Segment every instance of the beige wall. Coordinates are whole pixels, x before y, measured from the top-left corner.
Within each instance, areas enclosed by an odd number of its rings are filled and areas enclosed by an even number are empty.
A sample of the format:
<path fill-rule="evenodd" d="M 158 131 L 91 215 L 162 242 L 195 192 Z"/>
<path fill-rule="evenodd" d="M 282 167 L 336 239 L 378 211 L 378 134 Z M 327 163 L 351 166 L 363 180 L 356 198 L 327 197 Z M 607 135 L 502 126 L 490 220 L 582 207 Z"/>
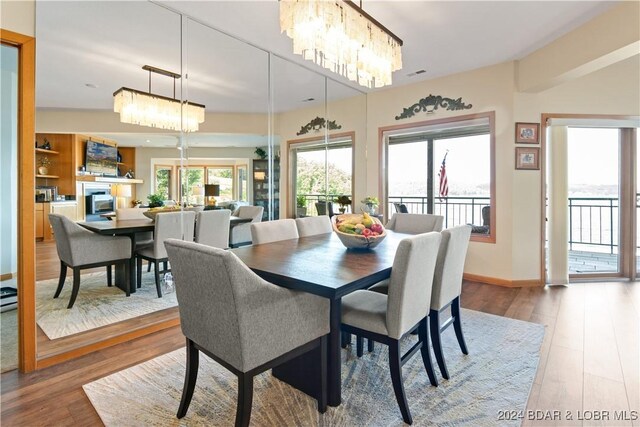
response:
<path fill-rule="evenodd" d="M 35 34 L 35 1 L 31 0 L 10 0 L 12 1 L 2 0 L 0 3 L 0 28 L 33 37 Z"/>

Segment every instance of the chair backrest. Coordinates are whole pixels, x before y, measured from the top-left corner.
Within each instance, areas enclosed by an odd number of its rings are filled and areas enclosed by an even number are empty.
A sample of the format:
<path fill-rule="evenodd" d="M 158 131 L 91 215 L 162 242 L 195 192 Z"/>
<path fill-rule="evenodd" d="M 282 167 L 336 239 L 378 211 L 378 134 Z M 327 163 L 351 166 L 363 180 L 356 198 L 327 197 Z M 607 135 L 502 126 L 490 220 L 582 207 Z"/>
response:
<path fill-rule="evenodd" d="M 179 307 L 182 332 L 187 337 L 236 368 L 244 372 L 245 356 L 243 352 L 243 329 L 239 313 L 248 305 L 246 301 L 247 297 L 253 297 L 256 304 L 260 299 L 260 293 L 268 291 L 265 285 L 273 287 L 255 274 L 230 251 L 175 239 L 168 239 L 165 243 L 172 269 Z"/>
<path fill-rule="evenodd" d="M 281 219 L 279 220 L 269 221 L 251 224 L 251 235 L 253 244 L 260 244 L 283 240 L 294 239 L 299 237 L 295 219 Z"/>
<path fill-rule="evenodd" d="M 241 206 L 233 212 L 233 215 L 242 218 L 252 218 L 252 222 L 254 223 L 263 221 L 262 219 L 264 208 L 261 206 L 254 206 L 248 205 L 250 206 Z"/>
<path fill-rule="evenodd" d="M 442 232 L 442 239 L 438 253 L 431 299 L 431 309 L 440 310 L 455 298 L 461 294 L 461 287 L 465 261 L 471 233 L 471 226 L 464 225 L 444 230 Z"/>
<path fill-rule="evenodd" d="M 320 201 L 322 202 L 317 202 L 315 203 L 316 209 L 318 216 L 327 215 L 330 217 L 334 215 L 335 214 L 333 210 L 333 203 L 328 201 Z"/>
<path fill-rule="evenodd" d="M 408 213 L 408 209 L 406 205 L 402 203 L 397 202 L 393 202 L 394 206 L 397 213 Z"/>
<path fill-rule="evenodd" d="M 332 232 L 332 228 L 331 221 L 328 216 L 324 215 L 320 215 L 322 216 L 299 218 L 295 219 L 296 224 L 299 236 L 300 237 L 310 236 L 315 235 L 328 233 Z"/>
<path fill-rule="evenodd" d="M 482 219 L 483 223 L 481 224 L 484 226 L 490 226 L 490 206 L 484 206 L 481 211 Z"/>
<path fill-rule="evenodd" d="M 182 239 L 186 241 L 193 241 L 194 235 L 195 212 L 189 211 L 184 211 L 180 212 L 170 212 L 157 214 L 155 218 L 154 241 L 154 254 L 155 258 L 160 259 L 167 257 L 164 241 L 170 238 L 178 239 Z"/>
<path fill-rule="evenodd" d="M 53 229 L 59 259 L 72 266 L 74 265 L 73 255 L 71 247 L 71 239 L 75 236 L 91 234 L 91 232 L 83 228 L 63 215 L 50 213 L 49 216 L 49 221 Z"/>
<path fill-rule="evenodd" d="M 198 212 L 196 218 L 195 241 L 202 244 L 223 249 L 229 248 L 229 236 L 231 211 L 226 209 L 214 210 Z"/>
<path fill-rule="evenodd" d="M 419 214 L 395 213 L 386 225 L 386 228 L 400 233 L 417 234 L 435 231 L 442 231 L 444 219 L 443 216 L 427 214 Z"/>
<path fill-rule="evenodd" d="M 131 220 L 144 219 L 151 220 L 143 214 L 150 208 L 120 208 L 116 210 L 116 220 Z"/>
<path fill-rule="evenodd" d="M 399 245 L 395 256 L 390 279 L 388 291 L 386 323 L 390 338 L 399 339 L 428 314 L 430 304 L 435 266 L 441 239 L 441 234 L 437 232 L 431 232 L 409 237 L 402 240 Z"/>

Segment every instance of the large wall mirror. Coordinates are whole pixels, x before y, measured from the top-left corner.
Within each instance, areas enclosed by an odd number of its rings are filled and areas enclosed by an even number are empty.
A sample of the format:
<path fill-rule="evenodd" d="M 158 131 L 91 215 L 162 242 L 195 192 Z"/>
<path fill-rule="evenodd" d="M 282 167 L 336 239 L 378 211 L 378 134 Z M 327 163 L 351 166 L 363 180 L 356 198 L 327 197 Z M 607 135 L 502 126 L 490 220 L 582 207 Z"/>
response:
<path fill-rule="evenodd" d="M 244 219 L 238 223 L 229 222 L 229 233 L 222 238 L 229 248 L 250 243 L 250 222 L 295 217 L 296 190 L 290 192 L 290 178 L 303 170 L 292 172 L 287 141 L 303 138 L 315 139 L 323 153 L 317 161 L 333 165 L 320 173 L 325 177 L 337 165 L 352 179 L 342 193 L 354 200 L 363 197 L 366 186 L 366 97 L 362 92 L 225 34 L 176 10 L 148 2 L 40 2 L 36 3 L 37 72 L 35 153 L 36 235 L 35 267 L 36 349 L 37 367 L 42 367 L 162 328 L 178 325 L 177 302 L 159 236 L 207 239 L 193 219 L 204 213 L 229 211 L 230 217 Z M 195 105 L 172 130 L 140 125 L 128 109 L 124 115 L 114 112 L 114 93 L 124 87 Z M 104 250 L 119 253 L 119 259 L 92 259 L 86 246 L 99 241 L 115 245 Z M 342 139 L 350 154 L 332 150 L 336 132 L 348 136 Z M 160 207 L 163 215 L 176 214 L 179 220 L 172 225 L 158 220 Z M 319 119 L 340 124 L 339 130 L 317 125 Z M 192 119 L 199 123 L 197 129 L 185 129 Z M 86 241 L 72 241 L 78 229 Z M 333 200 L 333 193 L 324 189 L 325 199 Z M 113 231 L 127 223 L 131 229 Z"/>

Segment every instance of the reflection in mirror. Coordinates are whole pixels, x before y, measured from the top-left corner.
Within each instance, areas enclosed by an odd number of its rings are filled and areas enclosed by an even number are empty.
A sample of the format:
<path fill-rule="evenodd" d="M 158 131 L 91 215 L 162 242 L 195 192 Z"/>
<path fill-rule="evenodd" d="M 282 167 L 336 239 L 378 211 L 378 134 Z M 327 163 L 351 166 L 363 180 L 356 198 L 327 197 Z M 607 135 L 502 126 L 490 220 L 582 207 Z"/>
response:
<path fill-rule="evenodd" d="M 0 91 L 2 95 L 1 104 L 2 116 L 0 140 L 0 200 L 2 207 L 0 211 L 0 233 L 2 240 L 0 251 L 0 284 L 1 300 L 0 329 L 1 333 L 0 342 L 0 371 L 3 372 L 18 368 L 18 334 L 17 311 L 18 285 L 17 274 L 17 211 L 18 175 L 17 171 L 18 153 L 18 48 L 2 44 L 0 48 Z"/>
<path fill-rule="evenodd" d="M 175 137 L 168 131 L 120 122 L 121 117 L 114 112 L 114 92 L 123 86 L 148 92 L 150 75 L 141 67 L 149 65 L 171 71 L 180 70 L 180 15 L 148 2 L 37 2 L 36 7 L 37 66 L 36 85 L 36 231 L 36 297 L 37 357 L 42 360 L 125 333 L 129 333 L 174 316 L 175 298 L 159 298 L 153 267 L 149 272 L 146 258 L 143 269 L 136 269 L 135 253 L 153 247 L 154 222 L 145 215 L 145 206 L 166 200 L 174 189 L 161 186 L 161 193 L 155 198 L 142 188 L 153 180 L 149 162 L 140 168 L 139 147 L 148 144 L 172 144 L 173 157 L 178 157 Z M 173 79 L 153 74 L 151 89 L 153 93 L 170 97 L 173 93 Z M 171 171 L 159 169 L 157 176 L 161 179 L 171 176 Z M 133 34 L 145 34 L 144 38 L 132 43 Z"/>

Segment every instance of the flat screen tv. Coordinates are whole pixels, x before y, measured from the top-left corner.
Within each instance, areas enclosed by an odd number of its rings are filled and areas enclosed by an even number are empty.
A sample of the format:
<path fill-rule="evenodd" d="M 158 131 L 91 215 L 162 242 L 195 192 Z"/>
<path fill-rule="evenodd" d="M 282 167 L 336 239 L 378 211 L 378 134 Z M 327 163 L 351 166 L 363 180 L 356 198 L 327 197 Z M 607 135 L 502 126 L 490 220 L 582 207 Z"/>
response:
<path fill-rule="evenodd" d="M 108 176 L 118 176 L 117 159 L 117 147 L 94 141 L 89 140 L 86 144 L 86 150 L 85 163 L 87 172 L 98 173 Z"/>

